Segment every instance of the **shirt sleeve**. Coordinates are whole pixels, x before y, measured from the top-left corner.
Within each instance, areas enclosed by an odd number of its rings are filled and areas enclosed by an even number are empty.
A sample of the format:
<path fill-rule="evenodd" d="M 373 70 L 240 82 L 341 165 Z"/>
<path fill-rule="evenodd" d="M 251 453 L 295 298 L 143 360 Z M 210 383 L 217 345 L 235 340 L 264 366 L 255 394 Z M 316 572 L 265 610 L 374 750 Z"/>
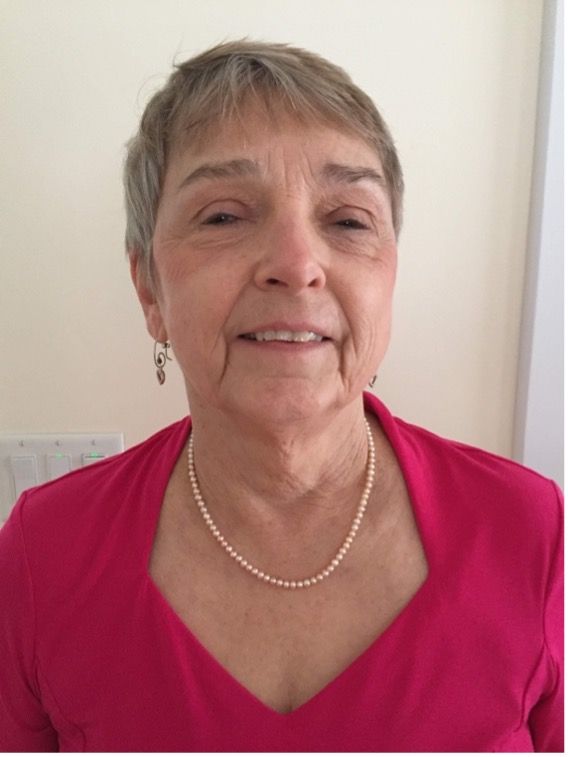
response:
<path fill-rule="evenodd" d="M 58 751 L 57 735 L 42 707 L 36 682 L 35 637 L 35 624 L 33 590 L 28 567 L 21 524 L 22 512 L 26 497 L 25 492 L 14 508 L 9 519 L 0 530 L 0 752 L 25 752 Z"/>
<path fill-rule="evenodd" d="M 530 713 L 529 721 L 535 752 L 564 752 L 563 705 L 563 526 L 563 496 L 558 486 L 553 483 L 556 495 L 559 513 L 555 552 L 551 566 L 544 612 L 544 629 L 545 645 L 552 682 L 549 688 Z"/>

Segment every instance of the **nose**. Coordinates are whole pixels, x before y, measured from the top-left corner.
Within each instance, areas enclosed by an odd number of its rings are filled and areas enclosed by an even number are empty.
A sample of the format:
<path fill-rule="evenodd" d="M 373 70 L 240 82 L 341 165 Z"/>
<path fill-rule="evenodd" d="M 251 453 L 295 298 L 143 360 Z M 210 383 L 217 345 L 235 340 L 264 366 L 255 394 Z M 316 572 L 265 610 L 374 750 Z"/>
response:
<path fill-rule="evenodd" d="M 323 241 L 309 221 L 287 218 L 271 225 L 263 240 L 263 252 L 255 272 L 255 284 L 264 291 L 278 288 L 293 293 L 301 291 L 307 288 L 320 289 L 325 286 L 326 276 L 324 268 L 325 252 Z"/>

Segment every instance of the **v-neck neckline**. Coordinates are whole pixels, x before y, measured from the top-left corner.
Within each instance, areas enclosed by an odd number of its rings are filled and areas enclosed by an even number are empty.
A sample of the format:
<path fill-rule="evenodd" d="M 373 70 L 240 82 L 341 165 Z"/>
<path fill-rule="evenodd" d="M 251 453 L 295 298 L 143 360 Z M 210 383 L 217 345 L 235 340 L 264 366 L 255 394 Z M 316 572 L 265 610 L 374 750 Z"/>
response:
<path fill-rule="evenodd" d="M 147 585 L 172 622 L 196 649 L 206 664 L 214 668 L 225 682 L 225 686 L 233 688 L 258 708 L 281 722 L 302 716 L 317 704 L 319 700 L 329 695 L 346 679 L 367 663 L 378 647 L 386 643 L 411 613 L 418 611 L 433 582 L 432 572 L 435 564 L 430 546 L 427 521 L 424 508 L 417 491 L 406 455 L 398 436 L 393 417 L 383 403 L 373 395 L 363 393 L 364 410 L 373 414 L 377 419 L 392 449 L 404 480 L 426 562 L 428 570 L 426 578 L 402 609 L 382 632 L 378 634 L 368 646 L 338 674 L 307 700 L 289 712 L 281 713 L 266 704 L 228 671 L 198 638 L 169 603 L 151 576 L 149 568 L 153 548 L 157 532 L 162 505 L 171 474 L 187 442 L 191 428 L 191 416 L 184 419 L 175 452 L 163 478 L 154 490 L 158 495 L 155 501 L 143 555 L 144 574 Z"/>

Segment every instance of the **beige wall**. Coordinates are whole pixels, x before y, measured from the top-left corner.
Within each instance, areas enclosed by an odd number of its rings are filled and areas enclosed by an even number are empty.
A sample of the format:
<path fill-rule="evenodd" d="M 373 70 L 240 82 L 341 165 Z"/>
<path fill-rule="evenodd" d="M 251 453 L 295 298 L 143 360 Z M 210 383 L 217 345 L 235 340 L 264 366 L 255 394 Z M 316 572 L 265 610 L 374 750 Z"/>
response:
<path fill-rule="evenodd" d="M 3 0 L 0 33 L 2 112 L 1 169 L 0 432 L 124 430 L 128 446 L 188 412 L 180 378 L 171 368 L 165 387 L 157 387 L 152 362 L 152 347 L 134 297 L 122 251 L 123 219 L 120 178 L 123 142 L 131 135 L 148 95 L 163 81 L 175 56 L 183 58 L 221 39 L 246 36 L 289 42 L 315 50 L 343 66 L 373 96 L 395 135 L 405 171 L 407 194 L 392 345 L 374 389 L 397 415 L 446 435 L 510 456 L 536 98 L 541 0 L 232 0 L 49 0 Z"/>

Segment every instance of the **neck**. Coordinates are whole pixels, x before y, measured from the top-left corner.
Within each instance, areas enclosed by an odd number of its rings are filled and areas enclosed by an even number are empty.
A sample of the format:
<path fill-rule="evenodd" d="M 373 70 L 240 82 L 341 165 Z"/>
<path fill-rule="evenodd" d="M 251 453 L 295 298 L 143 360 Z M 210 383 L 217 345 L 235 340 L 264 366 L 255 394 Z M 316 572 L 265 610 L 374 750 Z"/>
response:
<path fill-rule="evenodd" d="M 216 410 L 200 413 L 201 408 L 192 406 L 192 413 L 195 465 L 201 491 L 210 508 L 229 522 L 254 520 L 275 523 L 281 518 L 288 521 L 290 512 L 295 512 L 295 521 L 308 522 L 323 512 L 326 516 L 347 506 L 351 510 L 360 495 L 365 476 L 368 449 L 362 404 L 359 400 L 330 417 L 315 419 L 301 425 L 260 425 L 233 418 Z"/>

